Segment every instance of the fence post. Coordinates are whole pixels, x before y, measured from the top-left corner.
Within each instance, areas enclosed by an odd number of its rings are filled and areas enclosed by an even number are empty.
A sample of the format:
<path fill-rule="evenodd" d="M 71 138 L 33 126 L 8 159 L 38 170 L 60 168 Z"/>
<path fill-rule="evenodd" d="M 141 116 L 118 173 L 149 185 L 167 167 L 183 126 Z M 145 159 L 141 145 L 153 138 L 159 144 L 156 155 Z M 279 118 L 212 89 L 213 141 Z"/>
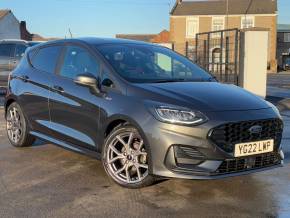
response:
<path fill-rule="evenodd" d="M 172 43 L 172 50 L 175 51 L 175 43 Z"/>
<path fill-rule="evenodd" d="M 253 93 L 259 96 L 264 98 L 266 97 L 267 83 L 267 62 L 268 56 L 269 30 L 265 28 L 253 28 L 249 29 L 241 30 L 241 44 L 240 48 L 241 52 L 240 57 L 240 76 L 239 83 L 240 81 L 240 86 Z"/>
<path fill-rule="evenodd" d="M 225 32 L 221 31 L 220 47 L 220 70 L 219 68 L 220 72 L 220 77 L 221 81 L 223 77 L 223 50 L 224 44 L 223 46 L 224 38 L 224 33 Z"/>
<path fill-rule="evenodd" d="M 195 62 L 197 63 L 198 62 L 197 57 L 198 59 L 198 48 L 199 44 L 198 46 L 199 41 L 198 43 L 198 36 L 200 35 L 196 34 L 195 45 Z"/>
<path fill-rule="evenodd" d="M 189 43 L 190 42 L 186 41 L 185 48 L 185 55 L 188 59 L 189 56 L 188 55 L 188 49 Z"/>
<path fill-rule="evenodd" d="M 226 40 L 226 44 L 225 59 L 225 75 L 226 81 L 229 81 L 228 75 L 228 71 L 229 57 L 229 38 L 227 35 Z"/>
<path fill-rule="evenodd" d="M 207 71 L 209 71 L 209 62 L 210 60 L 209 59 L 210 55 L 209 57 L 210 49 L 210 33 L 208 33 L 207 42 Z"/>
<path fill-rule="evenodd" d="M 203 67 L 202 65 L 203 68 L 207 68 L 206 61 L 207 46 L 207 40 L 204 40 L 203 55 L 203 65 L 202 63 Z"/>
<path fill-rule="evenodd" d="M 238 58 L 242 58 L 240 57 L 239 56 L 239 52 L 238 54 L 239 50 L 240 43 L 239 41 L 240 33 L 238 29 L 235 32 L 235 67 L 234 72 L 235 70 L 235 76 L 236 84 L 239 84 L 239 80 L 238 67 Z"/>

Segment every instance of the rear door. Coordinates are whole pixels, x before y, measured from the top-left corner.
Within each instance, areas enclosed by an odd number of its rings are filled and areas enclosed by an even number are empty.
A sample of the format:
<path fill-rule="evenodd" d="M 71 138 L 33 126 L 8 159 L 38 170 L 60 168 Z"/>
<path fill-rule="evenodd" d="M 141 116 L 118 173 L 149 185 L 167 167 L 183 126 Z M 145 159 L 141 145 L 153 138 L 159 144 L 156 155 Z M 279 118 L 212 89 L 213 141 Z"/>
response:
<path fill-rule="evenodd" d="M 89 49 L 78 44 L 68 44 L 64 50 L 62 57 L 63 60 L 59 67 L 58 73 L 52 80 L 51 93 L 49 101 L 49 105 L 51 118 L 51 127 L 55 138 L 67 142 L 95 150 L 97 147 L 97 139 L 99 124 L 99 102 L 102 96 L 98 96 L 91 91 L 90 88 L 79 85 L 74 82 L 74 79 L 80 74 L 90 74 L 97 78 L 99 77 L 100 67 L 100 63 L 97 58 Z"/>
<path fill-rule="evenodd" d="M 11 61 L 15 51 L 15 44 L 11 43 L 1 43 L 0 46 L 0 86 L 7 86 L 8 78 L 8 76 L 11 71 Z"/>
<path fill-rule="evenodd" d="M 18 70 L 22 70 L 20 78 L 21 83 L 18 84 L 19 90 L 25 90 L 19 95 L 19 100 L 30 122 L 32 129 L 38 132 L 45 134 L 50 134 L 50 125 L 49 127 L 50 120 L 48 104 L 48 100 L 49 96 L 52 76 L 55 72 L 56 67 L 58 58 L 60 54 L 62 47 L 61 45 L 51 45 L 44 47 L 42 47 L 36 50 L 32 50 L 28 55 L 30 60 L 31 66 L 26 69 L 16 69 Z"/>

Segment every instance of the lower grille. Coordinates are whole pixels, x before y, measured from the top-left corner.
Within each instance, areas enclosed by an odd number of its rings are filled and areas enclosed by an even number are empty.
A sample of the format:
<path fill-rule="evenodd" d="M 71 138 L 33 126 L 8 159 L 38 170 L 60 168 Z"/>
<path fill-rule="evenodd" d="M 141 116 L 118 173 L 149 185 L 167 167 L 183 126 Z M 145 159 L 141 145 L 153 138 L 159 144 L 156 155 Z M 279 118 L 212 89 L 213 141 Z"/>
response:
<path fill-rule="evenodd" d="M 279 155 L 280 154 L 272 152 L 274 153 L 269 153 L 263 154 L 256 156 L 243 158 L 239 158 L 227 160 L 223 161 L 219 168 L 217 169 L 216 174 L 223 174 L 230 173 L 239 172 L 257 169 L 276 165 L 281 164 L 281 160 Z"/>

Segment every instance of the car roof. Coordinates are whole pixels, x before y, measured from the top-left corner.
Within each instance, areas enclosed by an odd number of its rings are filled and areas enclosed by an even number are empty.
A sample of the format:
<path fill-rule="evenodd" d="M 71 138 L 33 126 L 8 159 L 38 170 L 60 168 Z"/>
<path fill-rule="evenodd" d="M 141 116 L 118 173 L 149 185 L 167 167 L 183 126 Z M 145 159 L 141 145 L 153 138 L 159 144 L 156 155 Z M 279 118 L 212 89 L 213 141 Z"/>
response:
<path fill-rule="evenodd" d="M 16 39 L 2 39 L 4 40 L 0 40 L 0 43 L 10 43 L 23 44 L 27 44 L 28 42 L 24 40 Z"/>
<path fill-rule="evenodd" d="M 152 45 L 154 44 L 150 43 L 139 41 L 123 39 L 111 38 L 101 38 L 91 37 L 88 37 L 84 38 L 80 38 L 64 39 L 49 41 L 50 42 L 45 42 L 35 46 L 35 48 L 38 47 L 46 46 L 57 43 L 70 43 L 68 42 L 75 43 L 84 43 L 90 45 L 96 45 L 115 44 L 131 44 L 148 45 Z"/>

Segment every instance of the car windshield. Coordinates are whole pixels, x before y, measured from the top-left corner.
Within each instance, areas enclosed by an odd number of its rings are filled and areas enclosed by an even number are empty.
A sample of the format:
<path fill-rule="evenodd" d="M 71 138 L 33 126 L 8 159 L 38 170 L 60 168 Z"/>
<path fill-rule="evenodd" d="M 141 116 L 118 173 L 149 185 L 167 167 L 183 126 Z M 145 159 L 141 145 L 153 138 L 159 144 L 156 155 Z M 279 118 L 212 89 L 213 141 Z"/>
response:
<path fill-rule="evenodd" d="M 211 75 L 196 65 L 186 58 L 164 47 L 152 45 L 121 44 L 120 44 L 116 45 L 110 44 L 95 47 L 105 57 L 115 70 L 118 73 L 129 82 L 138 83 L 149 83 L 168 82 L 199 81 L 209 81 L 214 80 Z"/>

